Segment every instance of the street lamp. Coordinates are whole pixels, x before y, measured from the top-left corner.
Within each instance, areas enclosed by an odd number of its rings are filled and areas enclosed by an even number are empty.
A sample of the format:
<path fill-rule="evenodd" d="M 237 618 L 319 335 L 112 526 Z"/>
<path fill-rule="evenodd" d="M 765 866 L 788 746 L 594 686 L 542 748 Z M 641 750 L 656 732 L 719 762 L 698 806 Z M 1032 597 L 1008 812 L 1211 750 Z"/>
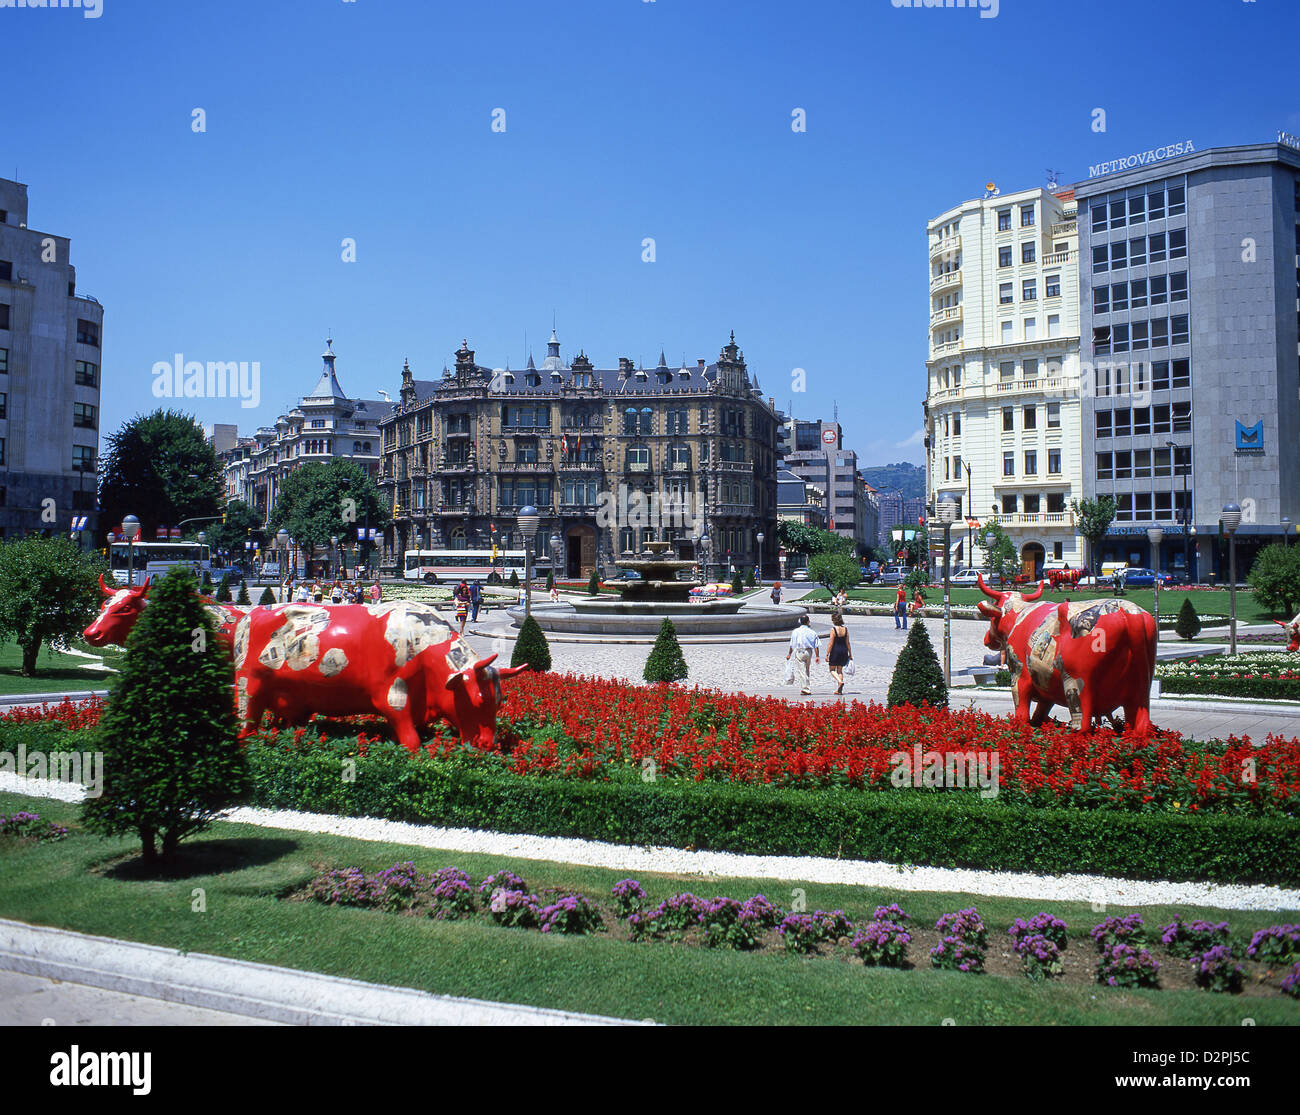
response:
<path fill-rule="evenodd" d="M 1154 608 L 1156 627 L 1156 639 L 1159 640 L 1159 601 L 1160 579 L 1160 547 L 1164 534 L 1163 529 L 1157 526 L 1148 528 L 1147 535 L 1153 549 L 1154 595 Z"/>
<path fill-rule="evenodd" d="M 764 531 L 759 530 L 756 535 L 758 555 L 756 574 L 756 580 L 761 583 L 763 575 L 762 565 L 763 559 L 763 543 L 765 539 Z"/>
<path fill-rule="evenodd" d="M 983 541 L 985 552 L 985 557 L 989 570 L 991 580 L 994 566 L 993 557 L 993 548 L 995 537 L 990 531 L 984 535 Z"/>
<path fill-rule="evenodd" d="M 337 579 L 338 571 L 337 559 L 338 553 L 339 539 L 337 535 L 331 535 L 331 547 L 330 566 L 333 576 Z"/>
<path fill-rule="evenodd" d="M 1284 548 L 1289 548 L 1289 537 L 1291 525 L 1290 517 L 1282 516 L 1281 521 L 1284 539 Z"/>
<path fill-rule="evenodd" d="M 703 578 L 706 583 L 711 581 L 709 573 L 712 541 L 706 528 L 699 541 L 699 548 L 703 564 Z"/>
<path fill-rule="evenodd" d="M 951 650 L 950 561 L 951 557 L 950 534 L 952 523 L 956 520 L 958 512 L 958 500 L 949 492 L 944 492 L 936 502 L 936 515 L 944 529 L 944 674 L 946 687 L 951 685 Z"/>
<path fill-rule="evenodd" d="M 540 518 L 537 508 L 530 504 L 521 508 L 517 515 L 517 526 L 525 538 L 525 563 L 526 619 L 531 617 L 531 567 L 532 553 L 535 543 L 535 537 Z"/>
<path fill-rule="evenodd" d="M 276 539 L 278 547 L 282 554 L 281 563 L 282 582 L 287 586 L 289 581 L 288 562 L 288 548 L 290 540 L 290 536 L 285 528 L 281 528 L 276 535 Z"/>
<path fill-rule="evenodd" d="M 1229 534 L 1230 566 L 1229 574 L 1230 580 L 1230 654 L 1237 654 L 1236 629 L 1236 611 L 1235 600 L 1236 582 L 1235 559 L 1235 533 L 1241 521 L 1241 508 L 1234 502 L 1226 503 L 1221 512 L 1221 519 L 1224 530 Z"/>
<path fill-rule="evenodd" d="M 549 540 L 549 546 L 551 554 L 551 568 L 553 580 L 558 579 L 558 568 L 562 543 L 558 533 L 553 533 Z"/>
<path fill-rule="evenodd" d="M 122 522 L 123 534 L 128 542 L 128 585 L 134 586 L 133 561 L 133 547 L 135 539 L 139 536 L 141 528 L 140 521 L 133 515 L 127 515 Z"/>

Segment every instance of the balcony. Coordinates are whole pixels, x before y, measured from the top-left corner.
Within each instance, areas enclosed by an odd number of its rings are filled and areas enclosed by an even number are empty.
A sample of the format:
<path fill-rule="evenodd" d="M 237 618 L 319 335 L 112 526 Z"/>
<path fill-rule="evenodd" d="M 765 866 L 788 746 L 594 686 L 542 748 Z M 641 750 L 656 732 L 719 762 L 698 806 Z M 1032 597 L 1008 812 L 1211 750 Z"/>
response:
<path fill-rule="evenodd" d="M 444 502 L 431 512 L 436 516 L 456 516 L 461 517 L 475 514 L 475 506 L 474 502 L 458 503 L 449 503 Z"/>
<path fill-rule="evenodd" d="M 990 520 L 1006 527 L 1071 527 L 1070 516 L 1068 512 L 1041 512 L 1031 513 L 1024 512 L 1020 513 L 999 513 Z"/>
<path fill-rule="evenodd" d="M 1051 237 L 1065 236 L 1075 234 L 1077 234 L 1078 228 L 1077 218 L 1052 224 L 1049 231 Z"/>
<path fill-rule="evenodd" d="M 958 352 L 961 348 L 961 340 L 957 340 L 935 344 L 931 347 L 935 358 Z"/>
<path fill-rule="evenodd" d="M 962 316 L 962 306 L 942 308 L 933 312 L 930 317 L 930 328 L 933 329 L 945 323 L 961 320 Z"/>
<path fill-rule="evenodd" d="M 539 461 L 515 461 L 499 463 L 494 471 L 514 473 L 535 473 L 542 472 L 551 473 L 555 472 L 555 466 L 549 461 L 537 460 Z"/>
<path fill-rule="evenodd" d="M 603 464 L 599 461 L 587 461 L 563 460 L 557 466 L 560 471 L 577 471 L 595 473 L 604 471 Z"/>
<path fill-rule="evenodd" d="M 961 387 L 940 389 L 930 393 L 930 402 L 937 403 L 958 398 L 961 394 Z"/>
<path fill-rule="evenodd" d="M 1041 262 L 1045 266 L 1064 264 L 1072 261 L 1077 254 L 1075 251 L 1064 251 L 1066 252 L 1053 253 L 1043 256 Z"/>
<path fill-rule="evenodd" d="M 930 285 L 930 293 L 934 294 L 950 288 L 955 288 L 961 285 L 963 272 L 959 269 L 954 271 L 941 274 L 932 278 Z"/>
<path fill-rule="evenodd" d="M 961 250 L 961 235 L 956 235 L 937 240 L 930 245 L 930 256 L 931 260 L 944 256 L 954 257 Z"/>

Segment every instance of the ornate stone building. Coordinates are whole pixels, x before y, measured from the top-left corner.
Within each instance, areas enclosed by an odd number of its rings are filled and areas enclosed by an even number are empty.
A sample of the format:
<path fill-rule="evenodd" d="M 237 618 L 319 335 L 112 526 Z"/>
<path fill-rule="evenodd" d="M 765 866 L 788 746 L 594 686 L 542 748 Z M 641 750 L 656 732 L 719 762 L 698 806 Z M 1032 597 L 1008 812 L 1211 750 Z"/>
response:
<path fill-rule="evenodd" d="M 383 419 L 383 489 L 392 503 L 394 520 L 385 540 L 386 562 L 400 565 L 403 550 L 419 548 L 487 548 L 493 539 L 510 549 L 524 546 L 515 520 L 520 508 L 532 503 L 543 516 L 536 537 L 536 555 L 565 578 L 586 578 L 598 564 L 608 573 L 620 557 L 641 551 L 648 540 L 668 540 L 674 556 L 702 561 L 715 571 L 759 562 L 757 535 L 764 532 L 763 553 L 769 565 L 775 556 L 777 412 L 752 380 L 733 335 L 714 363 L 670 369 L 661 354 L 658 366 L 647 371 L 623 357 L 615 369 L 597 369 L 583 352 L 566 365 L 553 331 L 541 368 L 529 357 L 524 371 L 494 370 L 477 364 L 465 342 L 456 353 L 455 366 L 436 381 L 415 380 L 409 364 L 403 368 L 400 397 L 392 414 Z"/>

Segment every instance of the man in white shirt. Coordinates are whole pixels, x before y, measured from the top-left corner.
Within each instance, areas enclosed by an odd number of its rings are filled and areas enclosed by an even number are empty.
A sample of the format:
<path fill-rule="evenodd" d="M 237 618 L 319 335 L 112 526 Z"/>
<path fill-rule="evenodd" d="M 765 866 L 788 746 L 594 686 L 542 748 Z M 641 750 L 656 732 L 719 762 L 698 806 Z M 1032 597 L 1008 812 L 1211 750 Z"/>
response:
<path fill-rule="evenodd" d="M 809 618 L 806 614 L 801 616 L 799 625 L 795 627 L 790 639 L 790 648 L 787 654 L 788 661 L 793 654 L 796 665 L 796 679 L 801 685 L 801 695 L 811 695 L 810 669 L 813 658 L 820 664 L 819 636 L 811 627 Z"/>

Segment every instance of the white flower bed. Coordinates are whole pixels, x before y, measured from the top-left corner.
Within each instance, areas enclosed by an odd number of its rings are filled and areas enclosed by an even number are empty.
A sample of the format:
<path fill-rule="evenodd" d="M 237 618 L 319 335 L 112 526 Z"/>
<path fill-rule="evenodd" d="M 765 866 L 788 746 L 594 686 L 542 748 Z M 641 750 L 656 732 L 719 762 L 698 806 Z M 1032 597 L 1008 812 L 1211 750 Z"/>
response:
<path fill-rule="evenodd" d="M 1300 654 L 1285 652 L 1260 652 L 1234 655 L 1210 655 L 1202 658 L 1157 664 L 1156 678 L 1208 678 L 1221 677 L 1263 676 L 1300 679 Z"/>

